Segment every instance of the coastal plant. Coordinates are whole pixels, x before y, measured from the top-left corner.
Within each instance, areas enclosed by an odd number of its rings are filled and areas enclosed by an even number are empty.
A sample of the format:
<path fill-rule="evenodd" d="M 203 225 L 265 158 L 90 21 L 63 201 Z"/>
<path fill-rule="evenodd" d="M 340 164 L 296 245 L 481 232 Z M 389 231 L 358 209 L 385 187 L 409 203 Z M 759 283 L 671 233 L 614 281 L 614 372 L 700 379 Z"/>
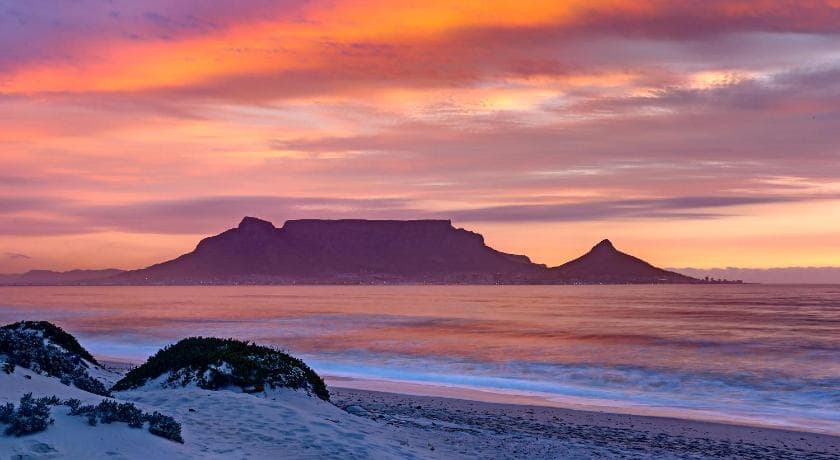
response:
<path fill-rule="evenodd" d="M 205 389 L 216 390 L 228 387 L 238 387 L 249 393 L 262 392 L 269 388 L 283 388 L 302 389 L 324 400 L 329 400 L 329 393 L 322 378 L 301 360 L 276 349 L 233 339 L 191 337 L 161 349 L 144 364 L 132 370 L 112 387 L 112 391 L 122 391 L 140 387 L 149 381 L 165 376 L 164 385 L 175 386 L 184 386 L 192 384 Z"/>
<path fill-rule="evenodd" d="M 180 443 L 184 443 L 181 433 L 181 425 L 171 417 L 159 413 L 156 411 L 151 414 L 146 414 L 145 418 L 149 423 L 149 432 L 158 436 L 175 441 Z"/>
<path fill-rule="evenodd" d="M 181 425 L 173 418 L 156 411 L 152 413 L 145 413 L 130 402 L 119 403 L 114 400 L 103 400 L 97 405 L 81 405 L 77 399 L 70 399 L 61 403 L 71 409 L 69 415 L 75 416 L 86 417 L 89 425 L 94 426 L 100 423 L 109 424 L 117 422 L 124 423 L 133 428 L 142 428 L 145 423 L 149 423 L 148 431 L 155 435 L 181 443 L 185 442 L 181 435 Z"/>
<path fill-rule="evenodd" d="M 70 398 L 61 403 L 65 406 L 69 407 L 71 410 L 70 414 L 73 415 L 78 415 L 74 412 L 78 410 L 81 405 L 81 401 L 78 399 L 74 398 Z"/>
<path fill-rule="evenodd" d="M 118 422 L 127 424 L 132 428 L 142 428 L 148 422 L 148 431 L 152 434 L 180 443 L 184 442 L 181 432 L 181 425 L 173 418 L 158 412 L 148 413 L 144 412 L 129 402 L 120 403 L 114 400 L 105 399 L 96 405 L 82 405 L 80 400 L 72 398 L 63 401 L 56 396 L 33 398 L 31 392 L 21 397 L 20 404 L 16 407 L 12 402 L 0 406 L 0 424 L 9 425 L 4 431 L 6 435 L 22 436 L 43 431 L 55 421 L 50 417 L 51 407 L 60 405 L 70 408 L 69 415 L 74 416 L 85 417 L 89 425 L 108 424 Z"/>
<path fill-rule="evenodd" d="M 28 331 L 38 333 L 39 335 L 53 344 L 69 352 L 77 355 L 91 363 L 98 365 L 97 360 L 85 349 L 80 344 L 74 336 L 68 333 L 61 328 L 47 321 L 21 321 L 0 327 L 1 330 L 19 331 Z"/>
<path fill-rule="evenodd" d="M 90 353 L 83 349 L 73 337 L 51 323 L 40 321 L 24 321 L 0 327 L 0 354 L 5 358 L 4 371 L 11 373 L 17 365 L 37 373 L 57 378 L 66 385 L 73 385 L 82 390 L 105 396 L 109 395 L 108 389 L 99 381 L 89 375 L 87 371 L 89 367 L 88 362 L 96 363 Z"/>
<path fill-rule="evenodd" d="M 0 424 L 9 424 L 14 416 L 15 410 L 14 404 L 10 402 L 0 406 Z"/>
<path fill-rule="evenodd" d="M 6 435 L 21 436 L 43 431 L 55 421 L 50 417 L 50 406 L 54 399 L 50 398 L 33 398 L 32 393 L 27 393 L 20 399 L 20 403 L 16 409 L 12 403 L 8 403 L 0 409 L 0 422 L 9 426 L 4 431 Z"/>

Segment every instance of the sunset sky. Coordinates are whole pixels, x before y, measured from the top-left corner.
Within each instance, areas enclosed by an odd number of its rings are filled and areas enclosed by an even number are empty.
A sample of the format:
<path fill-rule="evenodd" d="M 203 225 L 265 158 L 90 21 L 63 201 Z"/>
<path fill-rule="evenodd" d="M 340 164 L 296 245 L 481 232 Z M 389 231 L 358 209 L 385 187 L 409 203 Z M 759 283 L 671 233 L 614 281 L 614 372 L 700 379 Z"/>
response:
<path fill-rule="evenodd" d="M 244 214 L 281 222 L 296 218 L 451 218 L 455 225 L 483 233 L 489 245 L 553 266 L 578 255 L 605 237 L 622 249 L 666 267 L 840 266 L 840 0 L 811 1 L 717 0 L 695 1 L 341 1 L 142 1 L 136 0 L 0 1 L 0 273 L 40 268 L 137 268 L 188 252 L 201 237 L 235 226 Z"/>

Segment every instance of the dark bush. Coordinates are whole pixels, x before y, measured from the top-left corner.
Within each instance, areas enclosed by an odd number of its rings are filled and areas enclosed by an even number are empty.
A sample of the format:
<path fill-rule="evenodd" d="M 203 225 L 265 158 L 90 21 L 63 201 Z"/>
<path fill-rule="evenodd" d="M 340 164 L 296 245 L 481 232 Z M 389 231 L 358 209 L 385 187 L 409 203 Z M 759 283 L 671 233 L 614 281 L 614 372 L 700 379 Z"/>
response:
<path fill-rule="evenodd" d="M 100 422 L 107 424 L 115 422 L 123 422 L 134 428 L 142 428 L 144 421 L 144 416 L 143 412 L 131 403 L 118 403 L 112 400 L 103 400 L 95 409 L 95 413 L 98 417 Z"/>
<path fill-rule="evenodd" d="M 18 331 L 34 331 L 38 332 L 45 338 L 54 344 L 68 351 L 77 355 L 91 363 L 99 365 L 95 358 L 85 349 L 79 343 L 76 338 L 59 327 L 47 321 L 22 321 L 3 326 L 0 329 Z"/>
<path fill-rule="evenodd" d="M 14 373 L 16 367 L 14 362 L 5 362 L 3 365 L 3 370 L 6 374 L 10 374 Z"/>
<path fill-rule="evenodd" d="M 0 405 L 0 423 L 7 424 L 11 423 L 15 411 L 13 403 L 7 403 L 4 405 Z"/>
<path fill-rule="evenodd" d="M 109 396 L 110 393 L 103 383 L 96 379 L 86 374 L 81 375 L 77 375 L 72 378 L 72 382 L 75 387 L 84 391 L 104 396 Z"/>
<path fill-rule="evenodd" d="M 140 387 L 149 380 L 168 374 L 168 383 L 174 385 L 185 385 L 193 383 L 202 388 L 214 390 L 230 386 L 240 387 L 247 392 L 261 392 L 265 387 L 303 389 L 324 400 L 329 400 L 329 393 L 322 379 L 301 360 L 275 349 L 233 339 L 191 337 L 161 349 L 144 364 L 132 370 L 112 388 L 115 392 Z"/>
<path fill-rule="evenodd" d="M 77 399 L 73 398 L 71 398 L 62 402 L 62 405 L 69 407 L 71 410 L 71 415 L 76 415 L 72 412 L 77 410 L 81 405 L 81 401 Z"/>
<path fill-rule="evenodd" d="M 54 421 L 50 416 L 50 406 L 51 398 L 44 398 L 36 399 L 32 397 L 32 393 L 27 393 L 20 399 L 20 403 L 16 411 L 8 404 L 2 408 L 3 415 L 0 416 L 5 424 L 9 425 L 4 432 L 8 435 L 21 436 L 43 431 Z M 7 412 L 12 411 L 10 416 Z"/>
<path fill-rule="evenodd" d="M 101 395 L 109 395 L 108 391 L 102 383 L 90 376 L 87 372 L 88 367 L 82 358 L 90 355 L 78 345 L 74 338 L 62 330 L 46 322 L 20 322 L 0 328 L 0 354 L 5 355 L 6 363 L 12 367 L 17 366 L 25 367 L 35 372 L 58 378 L 65 384 L 72 384 L 85 391 Z M 75 351 L 68 351 L 64 346 L 68 346 Z"/>
<path fill-rule="evenodd" d="M 5 429 L 5 434 L 19 436 L 43 431 L 55 421 L 50 417 L 50 406 L 64 405 L 70 408 L 69 415 L 75 416 L 86 417 L 89 425 L 96 426 L 99 422 L 107 424 L 118 422 L 126 423 L 133 428 L 142 428 L 147 421 L 149 425 L 149 432 L 158 436 L 181 443 L 185 442 L 181 435 L 181 425 L 172 417 L 155 412 L 151 414 L 143 412 L 132 403 L 128 402 L 120 403 L 113 400 L 103 400 L 97 405 L 82 405 L 80 400 L 72 398 L 62 401 L 56 396 L 46 397 L 35 399 L 30 392 L 21 398 L 17 411 L 11 402 L 0 406 L 0 424 L 10 425 Z"/>
<path fill-rule="evenodd" d="M 181 433 L 181 425 L 170 416 L 163 415 L 155 411 L 153 414 L 145 416 L 149 423 L 149 431 L 153 434 L 181 443 L 184 443 Z"/>
<path fill-rule="evenodd" d="M 131 402 L 119 403 L 113 400 L 103 400 L 97 405 L 81 405 L 78 399 L 68 399 L 61 404 L 71 408 L 69 415 L 87 417 L 88 425 L 95 426 L 99 423 L 108 424 L 116 422 L 126 423 L 133 428 L 142 428 L 145 422 L 149 422 L 149 432 L 158 436 L 178 442 L 183 443 L 181 435 L 181 426 L 174 418 L 155 412 L 151 414 L 144 413 Z"/>
<path fill-rule="evenodd" d="M 76 399 L 70 399 L 65 402 L 66 406 L 70 407 L 69 415 L 77 416 L 78 415 L 84 415 L 92 413 L 95 413 L 95 406 L 91 405 L 81 405 L 80 401 Z"/>
<path fill-rule="evenodd" d="M 39 399 L 39 401 L 41 401 L 48 405 L 53 406 L 62 404 L 62 402 L 57 396 L 53 395 L 54 396 L 44 397 Z"/>

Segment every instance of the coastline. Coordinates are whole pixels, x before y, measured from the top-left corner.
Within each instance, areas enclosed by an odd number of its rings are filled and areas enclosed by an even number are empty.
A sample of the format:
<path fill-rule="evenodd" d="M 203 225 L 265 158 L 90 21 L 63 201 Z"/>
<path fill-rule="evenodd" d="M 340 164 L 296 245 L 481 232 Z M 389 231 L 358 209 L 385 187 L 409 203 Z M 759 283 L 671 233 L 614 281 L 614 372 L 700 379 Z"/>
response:
<path fill-rule="evenodd" d="M 653 416 L 624 414 L 515 403 L 490 402 L 439 396 L 427 396 L 339 387 L 334 382 L 331 386 L 332 401 L 341 407 L 358 406 L 364 409 L 355 414 L 389 425 L 414 445 L 426 443 L 444 457 L 507 458 L 801 458 L 825 459 L 835 458 L 840 450 L 840 437 L 810 432 Z"/>
<path fill-rule="evenodd" d="M 799 425 L 779 420 L 774 422 L 747 416 L 739 416 L 695 409 L 666 407 L 655 407 L 625 404 L 621 401 L 602 400 L 555 394 L 515 391 L 506 391 L 502 389 L 378 379 L 350 376 L 325 374 L 323 377 L 331 389 L 356 390 L 412 396 L 474 401 L 485 403 L 554 408 L 582 412 L 638 417 L 645 417 L 751 428 L 770 429 L 840 437 L 840 426 L 828 425 L 821 427 Z"/>

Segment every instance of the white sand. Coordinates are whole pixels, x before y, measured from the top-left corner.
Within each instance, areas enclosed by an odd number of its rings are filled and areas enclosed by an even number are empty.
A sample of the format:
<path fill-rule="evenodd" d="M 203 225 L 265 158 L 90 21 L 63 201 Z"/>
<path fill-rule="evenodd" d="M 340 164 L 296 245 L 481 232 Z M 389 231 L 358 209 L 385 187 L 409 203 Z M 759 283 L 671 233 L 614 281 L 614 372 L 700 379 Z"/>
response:
<path fill-rule="evenodd" d="M 76 458 L 80 459 L 113 458 L 139 459 L 224 458 L 423 458 L 421 451 L 401 442 L 395 431 L 385 430 L 376 422 L 350 414 L 331 404 L 292 390 L 280 390 L 261 396 L 225 391 L 209 391 L 193 387 L 176 389 L 149 389 L 128 391 L 115 394 L 117 400 L 133 402 L 147 413 L 155 410 L 174 417 L 182 424 L 183 445 L 152 435 L 145 429 L 136 429 L 120 423 L 89 426 L 85 418 L 66 415 L 70 408 L 62 406 L 53 406 L 52 413 L 56 423 L 43 432 L 17 438 L 0 434 L 0 458 L 5 459 L 18 455 L 22 458 Z M 62 384 L 57 380 L 18 367 L 11 376 L 0 372 L 0 403 L 12 402 L 16 404 L 24 393 L 32 392 L 35 397 L 55 395 L 62 399 L 77 398 L 88 404 L 96 404 L 104 398 Z"/>
<path fill-rule="evenodd" d="M 840 438 L 810 433 L 672 419 L 454 399 L 332 388 L 332 404 L 293 390 L 280 390 L 258 395 L 229 391 L 210 391 L 192 387 L 165 390 L 151 383 L 142 389 L 116 393 L 116 399 L 133 402 L 145 412 L 157 411 L 174 417 L 183 425 L 183 445 L 119 423 L 89 426 L 85 418 L 66 415 L 69 409 L 59 405 L 52 410 L 55 421 L 46 431 L 18 438 L 0 435 L 0 459 L 12 458 L 27 459 L 55 458 L 92 459 L 281 458 L 343 459 L 434 458 L 674 458 L 786 458 L 837 459 L 840 452 Z M 17 402 L 24 393 L 79 399 L 91 405 L 104 398 L 62 384 L 57 380 L 18 367 L 11 376 L 0 372 L 0 403 Z M 103 369 L 96 369 L 91 373 L 110 382 L 120 376 Z M 360 406 L 355 416 L 339 407 Z"/>

